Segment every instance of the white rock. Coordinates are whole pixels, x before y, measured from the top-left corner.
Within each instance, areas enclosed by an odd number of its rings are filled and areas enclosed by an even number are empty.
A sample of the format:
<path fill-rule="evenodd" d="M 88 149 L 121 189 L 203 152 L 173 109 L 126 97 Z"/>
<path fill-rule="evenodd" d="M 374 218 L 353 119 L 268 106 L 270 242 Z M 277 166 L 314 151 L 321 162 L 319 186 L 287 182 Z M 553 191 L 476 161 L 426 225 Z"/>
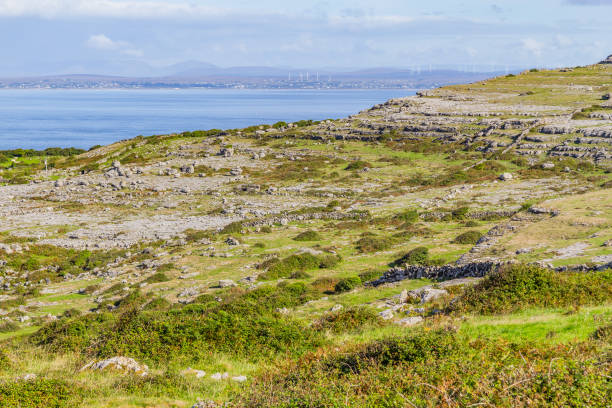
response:
<path fill-rule="evenodd" d="M 394 317 L 392 309 L 387 309 L 379 313 L 379 315 L 382 319 L 387 320 L 391 319 Z"/>
<path fill-rule="evenodd" d="M 149 369 L 147 365 L 140 364 L 132 358 L 118 356 L 96 362 L 92 362 L 81 368 L 80 372 L 87 369 L 98 370 L 113 369 L 115 370 L 132 372 L 139 375 L 143 376 L 147 375 Z"/>
<path fill-rule="evenodd" d="M 333 306 L 330 310 L 332 312 L 336 312 L 341 310 L 342 308 L 343 310 L 343 305 L 339 304 L 337 304 Z"/>
<path fill-rule="evenodd" d="M 232 280 L 227 279 L 225 280 L 219 280 L 218 286 L 221 288 L 232 287 L 234 287 L 238 285 Z"/>
<path fill-rule="evenodd" d="M 212 374 L 210 378 L 214 380 L 220 380 L 229 378 L 229 374 L 226 372 L 224 373 L 216 373 Z"/>
<path fill-rule="evenodd" d="M 410 317 L 404 318 L 398 321 L 397 324 L 404 326 L 412 326 L 422 322 L 424 320 L 423 317 L 419 316 L 414 316 Z"/>

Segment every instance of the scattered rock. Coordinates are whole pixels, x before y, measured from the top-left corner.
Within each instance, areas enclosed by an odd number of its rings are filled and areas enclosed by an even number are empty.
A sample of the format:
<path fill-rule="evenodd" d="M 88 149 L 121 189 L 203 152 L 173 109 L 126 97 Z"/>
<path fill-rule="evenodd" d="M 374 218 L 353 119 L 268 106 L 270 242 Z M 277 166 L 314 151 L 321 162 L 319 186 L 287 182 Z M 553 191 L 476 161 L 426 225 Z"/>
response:
<path fill-rule="evenodd" d="M 407 290 L 405 289 L 399 294 L 399 298 L 398 299 L 400 304 L 406 303 L 407 302 L 409 298 L 409 294 Z"/>
<path fill-rule="evenodd" d="M 110 369 L 119 371 L 130 372 L 142 376 L 146 376 L 149 369 L 147 365 L 141 364 L 131 358 L 118 356 L 95 362 L 95 361 L 88 364 L 81 368 L 80 371 L 83 371 L 87 369 L 104 371 L 102 370 Z"/>
<path fill-rule="evenodd" d="M 504 173 L 499 176 L 499 178 L 500 180 L 505 181 L 511 180 L 513 179 L 513 175 L 510 173 Z"/>
<path fill-rule="evenodd" d="M 223 373 L 221 373 L 217 372 L 217 373 L 212 374 L 210 378 L 214 380 L 220 380 L 229 378 L 229 374 L 227 372 Z"/>
<path fill-rule="evenodd" d="M 546 162 L 548 163 L 544 163 L 541 165 L 542 169 L 551 169 L 555 168 L 555 164 L 554 163 Z"/>
<path fill-rule="evenodd" d="M 16 381 L 31 381 L 37 378 L 37 375 L 33 373 L 27 373 L 27 374 L 20 376 L 16 378 Z"/>
<path fill-rule="evenodd" d="M 190 366 L 188 369 L 182 371 L 181 374 L 185 375 L 185 376 L 189 375 L 193 375 L 197 378 L 202 378 L 206 376 L 206 374 L 204 371 L 191 368 Z"/>
<path fill-rule="evenodd" d="M 194 404 L 191 408 L 218 408 L 219 406 L 217 403 L 211 400 L 208 400 L 204 401 L 199 401 Z"/>
<path fill-rule="evenodd" d="M 240 245 L 240 243 L 237 239 L 232 237 L 228 237 L 225 241 L 225 243 L 231 246 L 235 246 Z"/>
<path fill-rule="evenodd" d="M 343 309 L 343 305 L 339 304 L 337 304 L 333 306 L 330 310 L 330 312 L 333 312 L 331 313 L 337 312 Z"/>
<path fill-rule="evenodd" d="M 383 319 L 386 320 L 392 319 L 394 317 L 393 310 L 391 309 L 387 309 L 383 311 L 377 314 Z"/>
<path fill-rule="evenodd" d="M 423 304 L 448 294 L 447 290 L 441 289 L 437 289 L 430 287 L 424 287 L 420 289 L 409 291 L 407 295 L 416 300 L 420 301 L 421 304 Z"/>
<path fill-rule="evenodd" d="M 558 216 L 560 213 L 560 211 L 555 209 L 549 209 L 541 207 L 539 207 L 531 206 L 528 211 L 533 214 L 549 214 L 553 216 Z"/>
<path fill-rule="evenodd" d="M 219 280 L 218 285 L 219 289 L 220 288 L 234 287 L 238 285 L 232 280 L 227 279 L 225 280 Z"/>
<path fill-rule="evenodd" d="M 409 317 L 401 319 L 396 323 L 403 326 L 412 326 L 422 322 L 424 320 L 423 317 L 419 316 L 411 316 L 413 317 Z"/>

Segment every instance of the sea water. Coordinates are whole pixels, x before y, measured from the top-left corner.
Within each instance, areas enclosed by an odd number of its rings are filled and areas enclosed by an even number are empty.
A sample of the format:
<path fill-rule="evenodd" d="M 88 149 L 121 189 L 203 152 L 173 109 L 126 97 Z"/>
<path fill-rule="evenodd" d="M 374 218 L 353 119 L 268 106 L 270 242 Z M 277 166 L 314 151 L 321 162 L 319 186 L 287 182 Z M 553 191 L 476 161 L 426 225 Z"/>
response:
<path fill-rule="evenodd" d="M 164 134 L 195 130 L 240 128 L 260 124 L 272 124 L 278 121 L 291 122 L 304 119 L 316 120 L 342 118 L 392 98 L 413 95 L 416 91 L 403 89 L 327 90 L 255 90 L 233 89 L 124 89 L 111 90 L 48 89 L 2 89 L 0 93 L 0 150 L 20 148 L 75 147 L 86 149 L 94 145 L 102 145 L 142 135 Z"/>

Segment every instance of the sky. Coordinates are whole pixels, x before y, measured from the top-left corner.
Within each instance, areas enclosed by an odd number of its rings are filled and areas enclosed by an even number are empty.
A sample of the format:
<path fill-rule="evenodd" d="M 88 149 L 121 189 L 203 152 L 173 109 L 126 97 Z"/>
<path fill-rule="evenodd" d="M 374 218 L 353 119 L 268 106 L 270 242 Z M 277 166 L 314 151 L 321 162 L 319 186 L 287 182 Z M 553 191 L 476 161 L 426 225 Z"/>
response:
<path fill-rule="evenodd" d="M 78 73 L 126 75 L 156 75 L 172 73 L 197 61 L 223 66 L 265 66 L 349 70 L 377 67 L 453 66 L 461 69 L 480 70 L 497 67 L 549 67 L 582 65 L 597 62 L 612 53 L 612 0 L 375 0 L 293 1 L 289 0 L 0 0 L 0 76 L 17 76 Z"/>

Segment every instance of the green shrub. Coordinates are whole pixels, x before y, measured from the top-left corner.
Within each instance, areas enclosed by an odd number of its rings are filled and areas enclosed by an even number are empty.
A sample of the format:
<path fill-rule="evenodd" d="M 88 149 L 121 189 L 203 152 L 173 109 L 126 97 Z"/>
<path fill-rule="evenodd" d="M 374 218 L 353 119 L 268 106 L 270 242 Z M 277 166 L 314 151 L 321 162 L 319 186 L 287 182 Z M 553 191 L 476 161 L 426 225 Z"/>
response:
<path fill-rule="evenodd" d="M 352 162 L 348 164 L 345 170 L 361 170 L 367 167 L 367 168 L 371 168 L 372 166 L 371 164 L 365 161 L 359 160 Z"/>
<path fill-rule="evenodd" d="M 485 277 L 481 282 L 465 290 L 464 294 L 449 306 L 449 310 L 453 311 L 472 312 L 487 314 L 509 313 L 529 307 L 561 307 L 599 304 L 612 299 L 612 271 L 586 273 L 566 272 L 562 273 L 534 266 L 518 264 L 506 267 Z"/>
<path fill-rule="evenodd" d="M 453 219 L 460 220 L 465 219 L 469 211 L 469 207 L 465 206 L 464 207 L 460 207 L 453 210 L 451 211 Z"/>
<path fill-rule="evenodd" d="M 34 257 L 29 257 L 25 263 L 24 265 L 24 269 L 29 271 L 33 271 L 39 269 L 41 266 L 38 260 Z"/>
<path fill-rule="evenodd" d="M 339 279 L 330 277 L 320 277 L 310 284 L 314 289 L 323 293 L 330 293 L 334 292 L 334 287 L 339 281 Z"/>
<path fill-rule="evenodd" d="M 185 237 L 185 239 L 189 242 L 195 242 L 200 241 L 206 238 L 211 239 L 212 239 L 214 235 L 211 231 L 189 229 L 184 231 Z"/>
<path fill-rule="evenodd" d="M 393 218 L 397 220 L 401 221 L 407 224 L 412 224 L 419 220 L 419 215 L 417 210 L 411 209 L 398 214 L 396 214 Z"/>
<path fill-rule="evenodd" d="M 360 239 L 356 242 L 356 247 L 360 252 L 365 253 L 370 253 L 377 252 L 388 249 L 392 246 L 393 242 L 392 239 L 384 237 L 373 237 L 367 236 Z"/>
<path fill-rule="evenodd" d="M 237 406 L 248 408 L 264 406 L 285 407 L 386 407 L 465 407 L 482 405 L 485 400 L 489 406 L 508 408 L 549 407 L 584 407 L 603 408 L 609 405 L 609 379 L 602 375 L 606 363 L 602 361 L 600 351 L 588 345 L 566 346 L 539 344 L 519 345 L 496 339 L 466 340 L 448 330 L 414 330 L 408 337 L 399 336 L 354 346 L 336 347 L 306 356 L 297 362 L 291 362 L 262 374 L 252 386 L 240 393 L 235 402 Z"/>
<path fill-rule="evenodd" d="M 452 241 L 453 243 L 462 244 L 469 244 L 473 245 L 477 243 L 482 237 L 482 235 L 480 232 L 473 230 L 462 233 L 458 236 Z"/>
<path fill-rule="evenodd" d="M 429 256 L 428 248 L 424 247 L 416 247 L 401 257 L 390 263 L 390 266 L 400 266 L 405 264 L 414 265 L 422 265 L 427 263 Z"/>
<path fill-rule="evenodd" d="M 304 271 L 300 271 L 297 271 L 290 275 L 289 279 L 307 279 L 311 277 L 311 275 L 310 275 Z"/>
<path fill-rule="evenodd" d="M 80 316 L 83 313 L 79 310 L 74 308 L 70 308 L 72 309 L 68 309 L 63 312 L 62 316 L 66 318 L 71 318 Z"/>
<path fill-rule="evenodd" d="M 612 341 L 612 324 L 607 324 L 609 325 L 602 326 L 598 328 L 592 333 L 590 337 L 595 340 L 605 342 L 611 345 Z"/>
<path fill-rule="evenodd" d="M 384 323 L 373 310 L 363 307 L 350 307 L 352 308 L 343 309 L 338 312 L 326 314 L 320 319 L 314 322 L 313 327 L 315 330 L 322 331 L 330 330 L 332 332 L 337 334 L 357 331 L 365 327 L 382 326 Z"/>
<path fill-rule="evenodd" d="M 323 269 L 327 269 L 332 268 L 336 266 L 341 262 L 342 258 L 338 255 L 326 254 L 327 255 L 323 255 L 319 256 L 320 261 L 319 268 Z"/>
<path fill-rule="evenodd" d="M 298 241 L 317 241 L 322 240 L 322 238 L 318 232 L 310 230 L 301 233 L 294 237 L 293 240 Z"/>
<path fill-rule="evenodd" d="M 222 303 L 212 306 L 208 304 L 193 304 L 163 312 L 129 310 L 120 317 L 115 325 L 101 337 L 105 340 L 95 342 L 96 354 L 101 356 L 130 355 L 145 361 L 160 362 L 175 359 L 183 361 L 197 361 L 209 357 L 212 352 L 241 356 L 253 361 L 263 358 L 268 358 L 278 353 L 300 353 L 321 344 L 321 339 L 315 332 L 304 327 L 301 323 L 277 314 L 276 309 L 286 307 L 294 307 L 314 298 L 315 293 L 302 284 L 296 283 L 262 288 L 243 293 L 239 291 Z"/>
<path fill-rule="evenodd" d="M 341 279 L 334 287 L 334 291 L 337 293 L 341 293 L 350 291 L 362 284 L 361 279 L 357 276 L 349 277 Z"/>
<path fill-rule="evenodd" d="M 289 277 L 295 272 L 321 268 L 327 268 L 335 266 L 340 261 L 339 257 L 331 255 L 318 256 L 307 253 L 300 254 L 295 254 L 280 260 L 276 259 L 272 259 L 265 262 L 269 265 L 267 271 L 259 276 L 259 279 L 266 280 L 276 279 Z"/>
<path fill-rule="evenodd" d="M 368 282 L 377 279 L 382 276 L 383 272 L 382 271 L 373 269 L 374 270 L 369 270 L 361 273 L 358 275 L 362 282 Z"/>
<path fill-rule="evenodd" d="M 173 304 L 164 298 L 160 297 L 155 299 L 154 299 L 148 303 L 143 307 L 143 310 L 165 310 L 169 309 L 172 305 Z"/>
<path fill-rule="evenodd" d="M 0 349 L 0 371 L 4 371 L 9 369 L 13 366 L 10 359 L 4 350 Z"/>
<path fill-rule="evenodd" d="M 0 384 L 0 407 L 36 408 L 60 408 L 71 407 L 82 399 L 80 388 L 74 384 L 58 380 L 37 379 L 29 381 L 5 382 Z"/>
<path fill-rule="evenodd" d="M 51 351 L 61 352 L 74 351 L 84 351 L 92 339 L 96 338 L 99 334 L 112 325 L 116 317 L 113 313 L 98 313 L 94 314 L 90 313 L 85 315 L 73 318 L 62 319 L 50 322 L 41 328 L 30 337 L 30 340 L 33 344 L 47 347 Z"/>
<path fill-rule="evenodd" d="M 0 322 L 0 333 L 5 333 L 15 331 L 15 330 L 19 329 L 19 325 L 13 321 L 7 320 L 5 320 Z"/>
<path fill-rule="evenodd" d="M 144 280 L 144 282 L 151 284 L 153 283 L 157 283 L 166 282 L 170 280 L 166 274 L 163 272 L 159 271 Z"/>
<path fill-rule="evenodd" d="M 243 225 L 242 221 L 236 221 L 229 224 L 222 229 L 220 233 L 223 234 L 239 234 L 241 233 L 243 229 Z"/>

